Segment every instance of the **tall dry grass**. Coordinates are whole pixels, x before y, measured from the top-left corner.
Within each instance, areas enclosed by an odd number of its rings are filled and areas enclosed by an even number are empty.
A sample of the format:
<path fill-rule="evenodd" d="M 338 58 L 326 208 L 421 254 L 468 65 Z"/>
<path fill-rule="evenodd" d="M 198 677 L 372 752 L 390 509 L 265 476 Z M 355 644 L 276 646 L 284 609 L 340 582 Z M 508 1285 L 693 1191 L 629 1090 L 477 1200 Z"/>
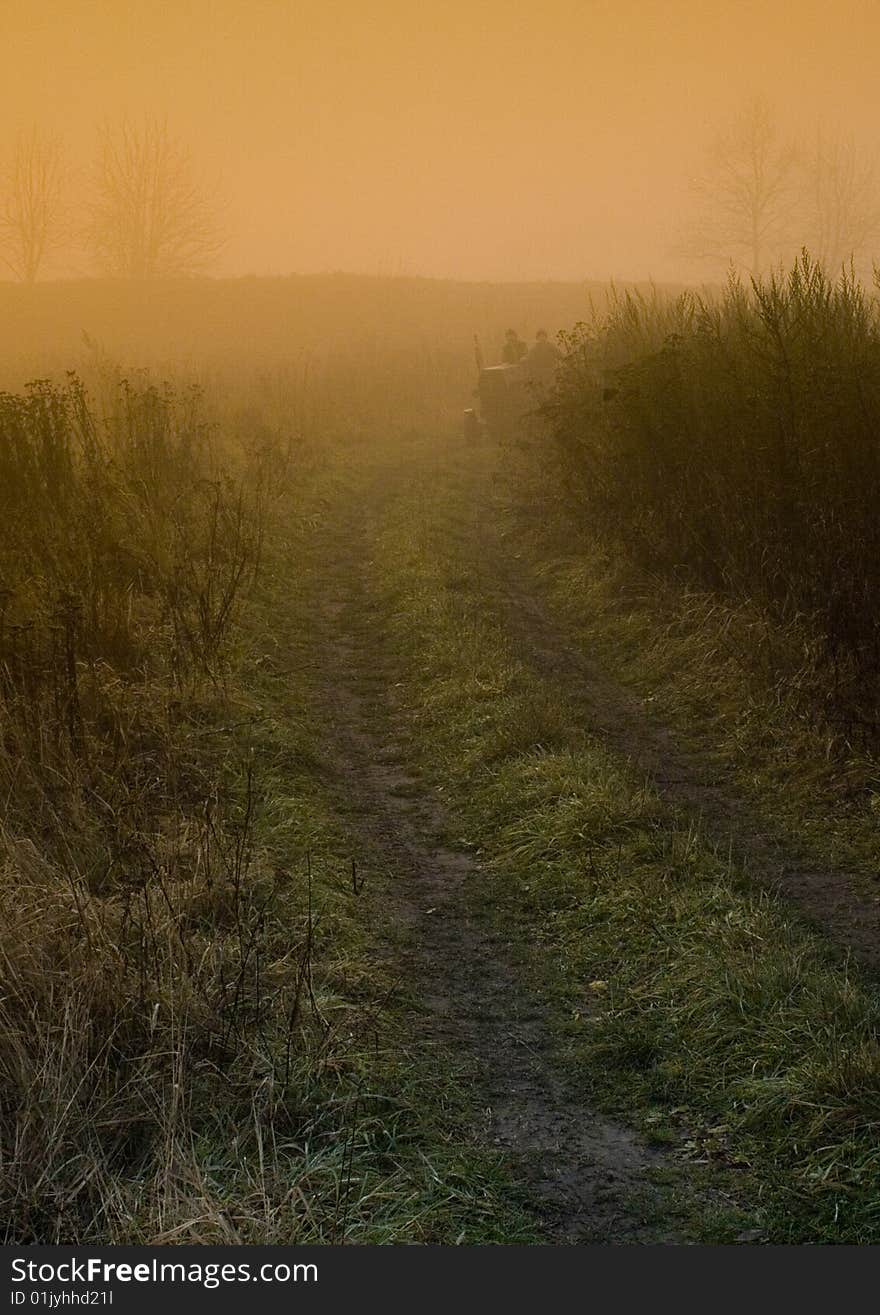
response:
<path fill-rule="evenodd" d="M 805 253 L 792 269 L 746 286 L 733 279 L 720 297 L 687 293 L 675 299 L 627 294 L 615 299 L 607 316 L 572 330 L 555 395 L 548 407 L 563 479 L 584 520 L 650 569 L 680 574 L 712 589 L 756 600 L 779 618 L 796 621 L 816 641 L 809 654 L 829 702 L 853 727 L 874 725 L 878 714 L 876 682 L 880 645 L 880 302 L 847 272 L 835 281 Z"/>
<path fill-rule="evenodd" d="M 206 756 L 197 729 L 220 700 L 235 612 L 258 570 L 264 520 L 261 481 L 251 466 L 244 477 L 229 473 L 197 391 L 110 380 L 108 409 L 102 414 L 73 376 L 62 386 L 38 382 L 21 395 L 0 395 L 0 1031 L 0 1213 L 7 1242 L 152 1239 L 203 1213 L 203 1234 L 223 1237 L 224 1225 L 211 1215 L 196 1143 L 237 1125 L 251 1142 L 290 1082 L 306 980 L 300 938 L 279 955 L 271 930 L 279 920 L 277 884 L 261 867 L 251 827 L 253 781 L 246 770 L 237 785 Z"/>

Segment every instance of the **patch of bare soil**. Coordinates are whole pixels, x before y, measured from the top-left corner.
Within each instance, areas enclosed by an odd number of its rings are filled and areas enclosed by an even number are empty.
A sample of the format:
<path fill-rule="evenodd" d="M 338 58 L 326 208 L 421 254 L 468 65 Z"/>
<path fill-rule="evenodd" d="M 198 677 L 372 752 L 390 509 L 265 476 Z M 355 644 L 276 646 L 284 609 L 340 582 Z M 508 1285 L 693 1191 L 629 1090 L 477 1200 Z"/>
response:
<path fill-rule="evenodd" d="M 523 556 L 501 538 L 488 507 L 486 517 L 476 524 L 475 544 L 484 576 L 500 600 L 516 655 L 534 670 L 561 687 L 567 701 L 580 710 L 583 726 L 653 784 L 662 798 L 691 818 L 723 857 L 729 857 L 745 875 L 793 902 L 800 914 L 838 947 L 874 972 L 880 971 L 880 902 L 864 889 L 865 877 L 820 862 L 802 842 L 762 815 L 738 783 L 732 766 L 684 746 L 669 729 L 651 715 L 644 700 L 625 688 L 604 666 L 575 641 L 541 600 L 541 591 Z"/>
<path fill-rule="evenodd" d="M 550 1242 L 670 1242 L 678 1240 L 670 1223 L 657 1224 L 663 1206 L 648 1173 L 661 1157 L 632 1131 L 587 1109 L 559 1060 L 541 1002 L 531 994 L 504 939 L 469 912 L 466 886 L 480 878 L 477 860 L 439 840 L 446 822 L 439 802 L 408 772 L 388 694 L 391 679 L 376 621 L 363 594 L 363 560 L 368 548 L 351 518 L 327 545 L 319 627 L 323 633 L 324 706 L 327 731 L 325 748 L 352 824 L 376 864 L 391 876 L 390 917 L 405 929 L 401 975 L 413 985 L 425 1013 L 420 1023 L 424 1037 L 464 1061 L 476 1076 L 474 1139 L 510 1154 L 514 1173 L 526 1185 Z"/>

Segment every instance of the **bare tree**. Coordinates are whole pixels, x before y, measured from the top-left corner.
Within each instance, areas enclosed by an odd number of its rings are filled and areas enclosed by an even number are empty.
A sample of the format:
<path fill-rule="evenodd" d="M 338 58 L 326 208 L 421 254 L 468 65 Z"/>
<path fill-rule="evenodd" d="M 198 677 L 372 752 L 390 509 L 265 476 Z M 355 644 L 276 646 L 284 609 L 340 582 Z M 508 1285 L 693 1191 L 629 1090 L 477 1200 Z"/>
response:
<path fill-rule="evenodd" d="M 725 129 L 718 133 L 709 150 L 703 172 L 691 181 L 691 191 L 698 204 L 698 214 L 684 235 L 679 248 L 682 254 L 697 258 L 743 265 L 755 276 L 788 247 L 790 222 L 796 189 L 796 152 L 790 144 L 781 140 L 767 103 L 759 99 L 749 103 Z"/>
<path fill-rule="evenodd" d="M 0 241 L 4 262 L 17 278 L 26 283 L 34 283 L 50 253 L 63 245 L 67 235 L 66 174 L 63 148 L 56 138 L 44 136 L 35 128 L 19 137 L 10 162 L 0 182 Z"/>
<path fill-rule="evenodd" d="M 140 124 L 103 125 L 87 234 L 88 243 L 100 266 L 115 276 L 142 279 L 192 274 L 209 268 L 225 245 L 220 220 L 221 206 L 216 192 L 199 179 L 190 152 L 170 133 L 166 121 L 147 116 Z"/>
<path fill-rule="evenodd" d="M 816 259 L 832 272 L 851 260 L 858 263 L 873 255 L 880 244 L 880 182 L 875 161 L 860 151 L 853 138 L 828 139 L 818 130 L 812 151 L 804 155 L 803 192 L 807 245 Z"/>

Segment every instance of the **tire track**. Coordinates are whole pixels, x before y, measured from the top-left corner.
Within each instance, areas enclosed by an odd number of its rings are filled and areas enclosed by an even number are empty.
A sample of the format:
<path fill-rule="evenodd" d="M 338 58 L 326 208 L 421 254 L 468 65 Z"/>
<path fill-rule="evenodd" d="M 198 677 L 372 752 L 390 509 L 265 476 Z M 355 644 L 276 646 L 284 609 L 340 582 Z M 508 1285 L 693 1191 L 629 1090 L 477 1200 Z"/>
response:
<path fill-rule="evenodd" d="M 509 945 L 471 910 L 466 888 L 481 877 L 477 860 L 437 839 L 447 828 L 439 801 L 424 790 L 407 768 L 388 695 L 393 678 L 363 580 L 369 541 L 364 510 L 353 505 L 338 508 L 324 547 L 319 617 L 327 753 L 346 814 L 376 863 L 389 875 L 391 915 L 406 931 L 403 972 L 416 987 L 424 1012 L 423 1033 L 431 1042 L 463 1058 L 477 1075 L 473 1104 L 483 1112 L 475 1119 L 474 1136 L 484 1145 L 508 1152 L 515 1175 L 527 1185 L 551 1242 L 677 1242 L 663 1191 L 650 1183 L 650 1170 L 665 1159 L 629 1129 L 587 1109 L 558 1057 L 544 1004 L 525 986 Z"/>

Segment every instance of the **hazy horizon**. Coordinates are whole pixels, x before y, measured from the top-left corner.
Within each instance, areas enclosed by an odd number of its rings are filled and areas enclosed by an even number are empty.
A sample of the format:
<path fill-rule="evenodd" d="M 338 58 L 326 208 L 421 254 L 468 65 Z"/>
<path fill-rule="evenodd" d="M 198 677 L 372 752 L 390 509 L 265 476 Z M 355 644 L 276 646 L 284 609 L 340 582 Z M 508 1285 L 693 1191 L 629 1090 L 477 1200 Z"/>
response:
<path fill-rule="evenodd" d="M 215 273 L 220 276 L 330 273 L 394 274 L 475 281 L 609 280 L 703 281 L 712 276 L 706 265 L 672 253 L 687 200 L 687 183 L 714 131 L 749 97 L 767 97 L 783 131 L 813 131 L 818 122 L 855 137 L 868 154 L 876 148 L 876 50 L 880 41 L 880 6 L 860 0 L 830 5 L 672 0 L 550 0 L 541 8 L 487 0 L 476 6 L 453 2 L 435 16 L 394 0 L 382 0 L 369 11 L 350 0 L 329 2 L 194 0 L 165 11 L 142 3 L 46 1 L 37 13 L 26 0 L 4 0 L 6 38 L 0 94 L 2 155 L 33 125 L 63 137 L 81 177 L 89 166 L 99 123 L 150 114 L 166 118 L 208 178 L 219 179 L 226 197 L 229 240 Z M 80 258 L 44 271 L 46 277 L 90 272 Z"/>

